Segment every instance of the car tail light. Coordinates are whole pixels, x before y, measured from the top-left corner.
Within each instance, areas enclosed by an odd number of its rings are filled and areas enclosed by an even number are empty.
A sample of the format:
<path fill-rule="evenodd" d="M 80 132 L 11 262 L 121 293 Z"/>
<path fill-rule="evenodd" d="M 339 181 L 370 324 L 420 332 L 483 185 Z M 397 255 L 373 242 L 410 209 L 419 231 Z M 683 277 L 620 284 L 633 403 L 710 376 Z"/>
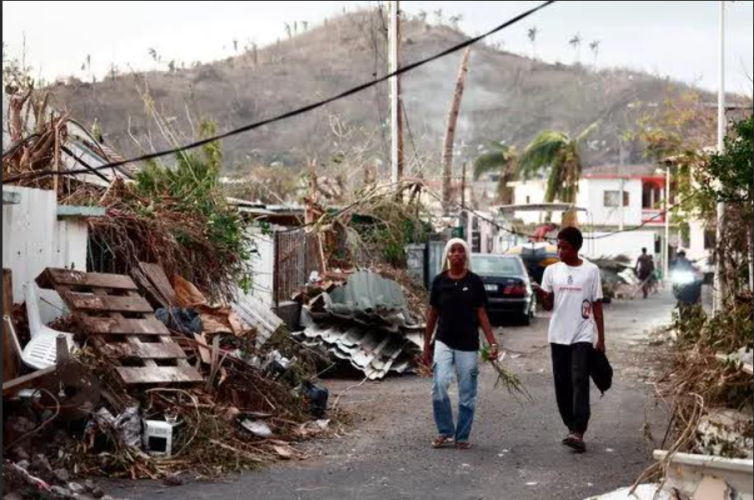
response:
<path fill-rule="evenodd" d="M 527 290 L 525 286 L 521 285 L 516 285 L 512 286 L 508 286 L 505 290 L 505 294 L 518 297 L 522 297 L 526 296 Z"/>

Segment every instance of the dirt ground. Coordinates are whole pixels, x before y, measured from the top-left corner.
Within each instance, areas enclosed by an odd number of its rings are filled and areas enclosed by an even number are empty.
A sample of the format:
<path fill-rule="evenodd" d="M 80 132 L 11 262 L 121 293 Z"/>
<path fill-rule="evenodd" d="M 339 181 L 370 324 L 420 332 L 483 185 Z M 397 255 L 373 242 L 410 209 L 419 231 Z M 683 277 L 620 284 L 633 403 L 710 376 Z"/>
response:
<path fill-rule="evenodd" d="M 477 416 L 472 439 L 475 447 L 468 451 L 430 449 L 429 443 L 435 433 L 431 410 L 431 379 L 408 376 L 353 387 L 358 381 L 330 380 L 327 384 L 335 398 L 348 389 L 339 403 L 353 415 L 353 424 L 346 429 L 345 435 L 307 445 L 311 458 L 303 462 L 283 464 L 214 483 L 196 483 L 170 488 L 154 483 L 113 483 L 110 489 L 113 495 L 132 499 L 202 500 L 314 500 L 329 499 L 388 500 L 425 498 L 443 500 L 534 499 L 581 500 L 631 484 L 651 461 L 651 436 L 661 440 L 666 430 L 667 409 L 655 403 L 651 382 L 661 367 L 663 347 L 651 344 L 648 333 L 670 321 L 673 302 L 669 292 L 643 300 L 615 302 L 605 308 L 609 355 L 616 370 L 615 388 L 602 399 L 593 391 L 593 422 L 588 438 L 590 452 L 579 456 L 559 444 L 565 433 L 556 408 L 547 336 L 548 315 L 540 313 L 530 327 L 507 325 L 496 330 L 505 349 L 509 350 L 509 366 L 520 375 L 536 401 L 518 405 L 503 389 L 494 389 L 495 377 L 491 369 L 482 370 Z"/>

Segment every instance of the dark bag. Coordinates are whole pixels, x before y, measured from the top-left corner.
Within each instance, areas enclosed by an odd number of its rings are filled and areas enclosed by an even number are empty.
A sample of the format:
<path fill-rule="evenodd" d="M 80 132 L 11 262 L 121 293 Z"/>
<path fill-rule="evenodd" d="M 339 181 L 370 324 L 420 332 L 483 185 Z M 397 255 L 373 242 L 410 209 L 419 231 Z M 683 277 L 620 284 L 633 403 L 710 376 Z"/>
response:
<path fill-rule="evenodd" d="M 327 408 L 329 396 L 329 391 L 325 388 L 319 386 L 307 381 L 303 383 L 303 394 L 307 408 L 310 414 L 316 418 L 321 419 L 325 418 L 327 412 Z"/>
<path fill-rule="evenodd" d="M 596 386 L 601 392 L 603 396 L 611 389 L 613 381 L 614 371 L 605 353 L 595 350 L 592 358 L 591 369 L 591 377 Z"/>
<path fill-rule="evenodd" d="M 203 331 L 203 322 L 200 314 L 192 309 L 173 307 L 168 309 L 162 308 L 155 311 L 155 316 L 171 330 L 175 330 L 187 336 L 191 337 L 195 334 L 201 334 Z"/>

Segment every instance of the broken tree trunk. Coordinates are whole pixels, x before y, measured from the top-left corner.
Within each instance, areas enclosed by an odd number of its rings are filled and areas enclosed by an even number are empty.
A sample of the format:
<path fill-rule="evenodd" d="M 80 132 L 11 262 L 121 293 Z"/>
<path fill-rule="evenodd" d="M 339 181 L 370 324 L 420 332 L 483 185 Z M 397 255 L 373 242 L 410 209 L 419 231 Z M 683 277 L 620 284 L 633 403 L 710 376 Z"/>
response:
<path fill-rule="evenodd" d="M 453 154 L 456 126 L 459 113 L 464 90 L 465 81 L 468 70 L 468 62 L 471 48 L 467 48 L 463 54 L 457 79 L 455 92 L 448 117 L 448 125 L 444 143 L 442 160 L 443 166 L 443 209 L 446 216 L 450 215 L 452 192 Z"/>

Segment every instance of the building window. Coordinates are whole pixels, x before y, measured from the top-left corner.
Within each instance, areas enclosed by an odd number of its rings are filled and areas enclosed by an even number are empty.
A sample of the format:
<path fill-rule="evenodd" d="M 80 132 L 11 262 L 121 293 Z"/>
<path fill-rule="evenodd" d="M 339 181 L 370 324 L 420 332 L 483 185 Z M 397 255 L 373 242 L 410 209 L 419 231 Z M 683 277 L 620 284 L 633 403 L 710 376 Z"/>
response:
<path fill-rule="evenodd" d="M 613 208 L 619 207 L 620 191 L 604 191 L 604 207 Z M 630 193 L 627 191 L 623 191 L 623 206 L 625 207 L 629 206 L 630 197 Z"/>
<path fill-rule="evenodd" d="M 526 203 L 527 205 L 531 203 L 531 198 L 530 196 L 526 196 Z"/>
<path fill-rule="evenodd" d="M 716 230 L 705 230 L 704 235 L 704 250 L 710 250 L 716 248 Z"/>

